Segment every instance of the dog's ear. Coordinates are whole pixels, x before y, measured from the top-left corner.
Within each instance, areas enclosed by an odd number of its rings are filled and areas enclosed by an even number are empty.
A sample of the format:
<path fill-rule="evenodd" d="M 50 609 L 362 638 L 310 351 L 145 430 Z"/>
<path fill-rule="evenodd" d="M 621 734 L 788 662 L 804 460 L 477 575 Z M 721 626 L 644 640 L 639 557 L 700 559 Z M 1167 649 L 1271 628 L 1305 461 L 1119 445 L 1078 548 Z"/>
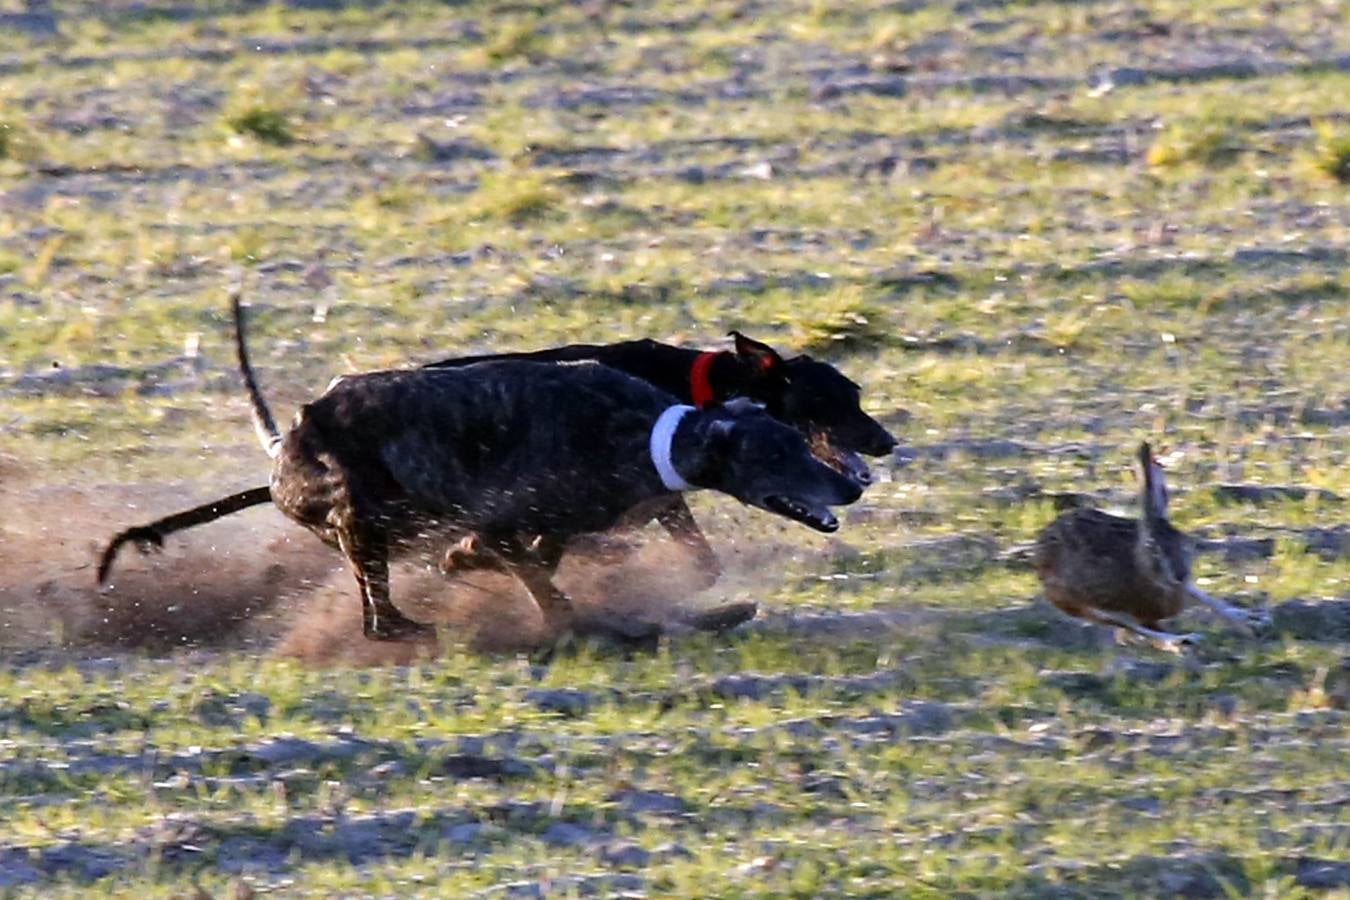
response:
<path fill-rule="evenodd" d="M 737 331 L 728 332 L 733 337 L 736 354 L 745 362 L 749 364 L 757 371 L 764 373 L 772 373 L 779 372 L 784 364 L 782 357 L 770 346 L 750 338 Z"/>
<path fill-rule="evenodd" d="M 730 440 L 736 429 L 736 424 L 733 420 L 719 419 L 710 423 L 708 430 L 709 443 L 724 443 Z"/>
<path fill-rule="evenodd" d="M 766 411 L 766 405 L 750 398 L 737 396 L 727 400 L 723 405 L 726 410 L 736 415 L 746 415 Z"/>
<path fill-rule="evenodd" d="M 727 419 L 717 419 L 710 423 L 706 432 L 706 447 L 709 453 L 715 458 L 724 458 L 729 451 L 737 426 L 735 421 Z"/>
<path fill-rule="evenodd" d="M 730 418 L 716 418 L 702 424 L 699 433 L 699 445 L 697 451 L 689 457 L 687 463 L 694 471 L 687 474 L 687 478 L 697 484 L 714 485 L 723 483 L 733 456 L 737 423 Z"/>

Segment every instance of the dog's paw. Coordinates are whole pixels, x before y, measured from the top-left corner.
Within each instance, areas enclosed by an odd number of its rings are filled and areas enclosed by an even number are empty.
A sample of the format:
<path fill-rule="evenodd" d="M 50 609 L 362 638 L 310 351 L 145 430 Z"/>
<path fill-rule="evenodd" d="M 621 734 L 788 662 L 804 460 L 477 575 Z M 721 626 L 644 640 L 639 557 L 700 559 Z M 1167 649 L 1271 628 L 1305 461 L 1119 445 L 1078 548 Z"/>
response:
<path fill-rule="evenodd" d="M 437 632 L 435 626 L 414 621 L 405 617 L 394 618 L 386 616 L 367 623 L 364 632 L 366 638 L 370 640 L 391 642 L 400 641 L 435 640 Z"/>
<path fill-rule="evenodd" d="M 1220 611 L 1223 618 L 1233 629 L 1248 637 L 1259 637 L 1269 631 L 1273 623 L 1271 615 L 1265 608 L 1251 607 L 1229 606 Z"/>
<path fill-rule="evenodd" d="M 684 625 L 697 631 L 721 632 L 738 626 L 754 619 L 758 610 L 757 604 L 750 601 L 731 603 L 695 612 L 681 618 Z"/>
<path fill-rule="evenodd" d="M 1156 633 L 1143 637 L 1144 642 L 1158 650 L 1183 656 L 1190 652 L 1199 645 L 1202 636 L 1197 633 L 1176 634 Z M 1139 639 L 1132 635 L 1128 635 L 1129 638 Z"/>
<path fill-rule="evenodd" d="M 646 642 L 659 637 L 662 632 L 662 627 L 660 623 L 616 613 L 598 612 L 584 616 L 576 617 L 571 628 L 577 636 L 596 636 L 612 638 L 622 641 Z"/>

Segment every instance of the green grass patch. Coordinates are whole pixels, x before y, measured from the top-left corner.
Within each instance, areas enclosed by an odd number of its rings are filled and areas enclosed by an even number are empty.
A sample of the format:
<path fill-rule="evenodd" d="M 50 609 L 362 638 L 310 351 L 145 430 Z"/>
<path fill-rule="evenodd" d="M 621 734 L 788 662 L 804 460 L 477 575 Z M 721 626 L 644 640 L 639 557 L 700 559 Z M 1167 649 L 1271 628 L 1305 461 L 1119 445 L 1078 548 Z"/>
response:
<path fill-rule="evenodd" d="M 1314 164 L 1318 170 L 1338 182 L 1344 184 L 1350 183 L 1350 133 L 1327 122 L 1320 122 L 1315 125 L 1316 142 L 1313 157 Z"/>
<path fill-rule="evenodd" d="M 226 125 L 236 134 L 253 138 L 263 143 L 279 147 L 287 147 L 296 143 L 297 137 L 290 118 L 286 111 L 278 108 L 261 105 L 252 105 L 226 116 Z"/>

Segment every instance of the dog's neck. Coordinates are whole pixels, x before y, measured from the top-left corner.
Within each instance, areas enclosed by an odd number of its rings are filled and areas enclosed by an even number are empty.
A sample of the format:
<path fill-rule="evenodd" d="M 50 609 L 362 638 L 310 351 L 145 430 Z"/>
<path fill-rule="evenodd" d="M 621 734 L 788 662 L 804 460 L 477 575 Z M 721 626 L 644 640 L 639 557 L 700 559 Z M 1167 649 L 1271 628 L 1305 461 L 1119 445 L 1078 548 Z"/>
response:
<path fill-rule="evenodd" d="M 729 397 L 742 393 L 743 389 L 750 380 L 745 366 L 736 354 L 726 351 L 704 351 L 694 358 L 689 375 L 689 396 L 694 406 L 700 408 L 722 401 Z"/>
<path fill-rule="evenodd" d="M 689 405 L 677 404 L 665 409 L 652 427 L 649 440 L 649 449 L 651 460 L 665 488 L 671 491 L 682 492 L 698 489 L 695 485 L 686 480 L 679 472 L 672 456 L 672 447 L 676 433 L 682 421 L 688 413 L 694 412 L 695 408 Z"/>

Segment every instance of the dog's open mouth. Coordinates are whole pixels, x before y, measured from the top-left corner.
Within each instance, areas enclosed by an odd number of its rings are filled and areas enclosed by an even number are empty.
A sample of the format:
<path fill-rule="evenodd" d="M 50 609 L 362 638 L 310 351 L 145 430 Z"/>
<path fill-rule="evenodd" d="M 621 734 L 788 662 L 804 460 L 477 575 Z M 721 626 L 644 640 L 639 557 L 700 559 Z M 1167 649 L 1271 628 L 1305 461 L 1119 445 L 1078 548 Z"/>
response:
<path fill-rule="evenodd" d="M 869 486 L 873 483 L 873 474 L 864 460 L 857 454 L 851 451 L 839 449 L 835 451 L 835 459 L 825 461 L 838 471 L 850 478 L 856 483 L 864 487 Z"/>
<path fill-rule="evenodd" d="M 765 508 L 785 517 L 802 523 L 819 531 L 829 533 L 836 531 L 839 525 L 837 518 L 825 507 L 812 505 L 780 495 L 770 495 L 764 499 Z"/>
<path fill-rule="evenodd" d="M 856 453 L 841 446 L 822 432 L 817 432 L 810 438 L 810 449 L 814 457 L 850 479 L 860 486 L 867 487 L 873 482 L 873 476 L 866 462 Z"/>

